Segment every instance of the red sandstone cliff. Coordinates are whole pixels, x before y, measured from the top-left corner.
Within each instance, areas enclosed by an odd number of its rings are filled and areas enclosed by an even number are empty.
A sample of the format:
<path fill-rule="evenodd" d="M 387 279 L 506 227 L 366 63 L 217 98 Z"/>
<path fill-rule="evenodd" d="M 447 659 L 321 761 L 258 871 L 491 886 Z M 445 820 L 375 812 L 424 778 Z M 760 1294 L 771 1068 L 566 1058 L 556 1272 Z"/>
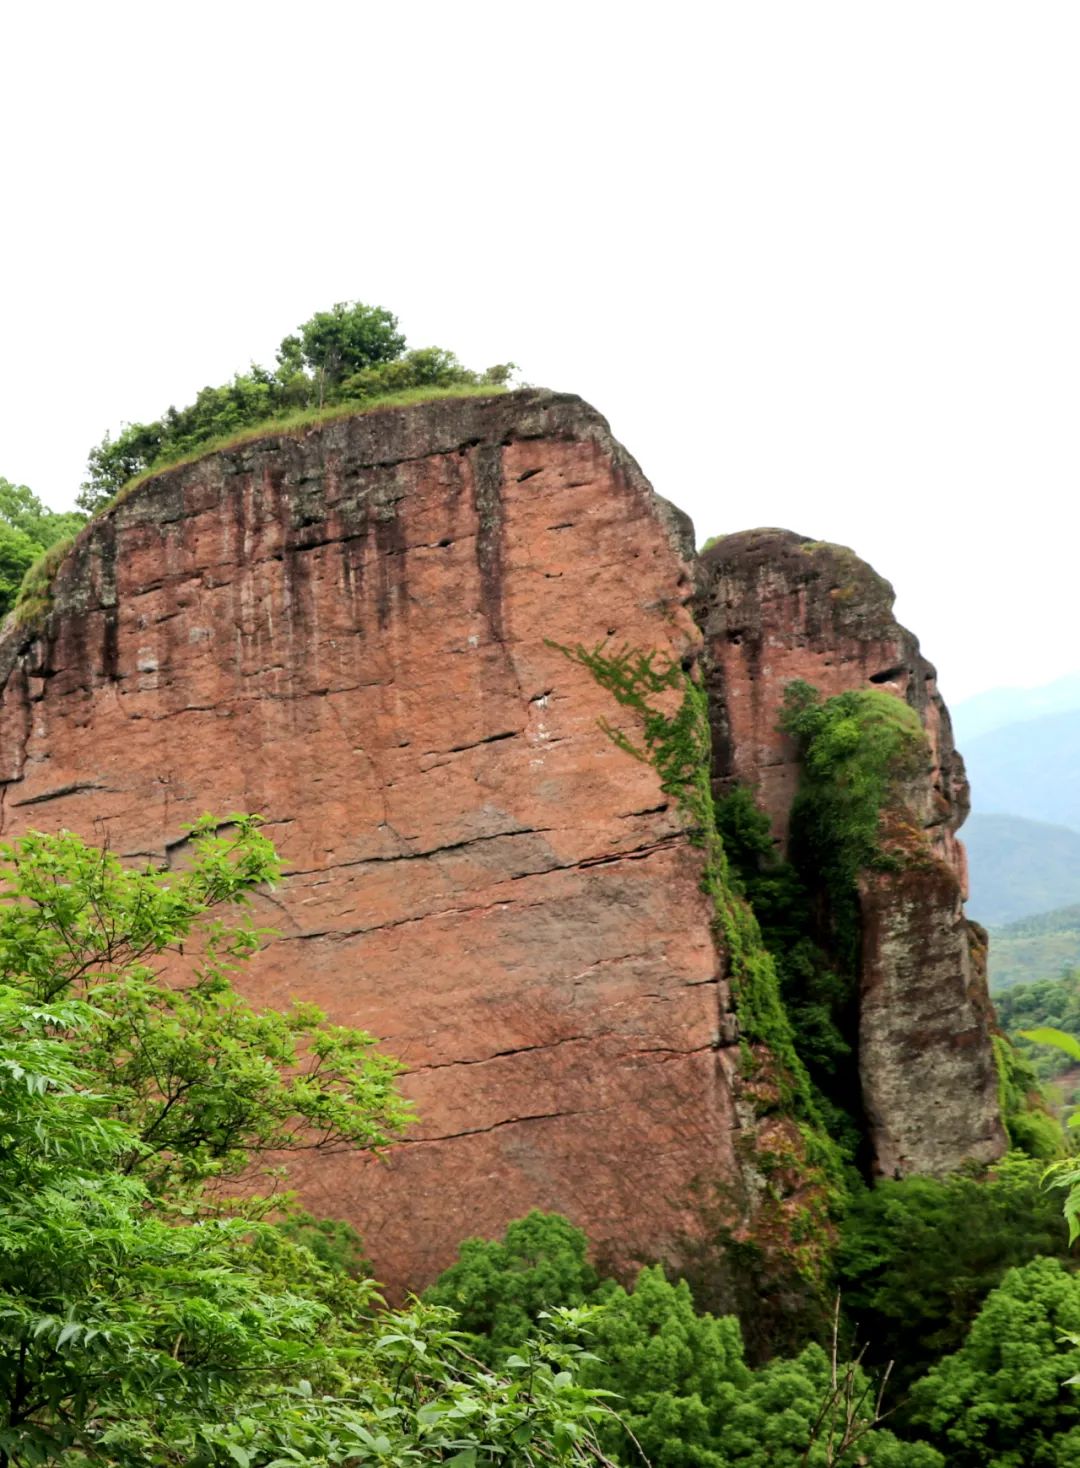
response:
<path fill-rule="evenodd" d="M 384 1281 L 423 1286 L 447 1263 L 466 1234 L 495 1232 L 534 1205 L 568 1213 L 615 1262 L 679 1253 L 682 1237 L 700 1237 L 695 1186 L 737 1177 L 725 1059 L 714 1050 L 719 971 L 700 863 L 652 770 L 623 756 L 596 726 L 618 712 L 590 677 L 547 644 L 608 639 L 695 655 L 701 642 L 689 610 L 691 546 L 683 519 L 657 498 L 597 414 L 573 397 L 526 393 L 369 414 L 291 437 L 273 437 L 158 476 L 86 530 L 56 580 L 54 614 L 32 643 L 15 633 L 0 647 L 3 834 L 62 826 L 109 839 L 118 851 L 166 858 L 199 812 L 263 811 L 289 874 L 263 914 L 280 932 L 246 979 L 260 1000 L 314 999 L 339 1021 L 367 1026 L 405 1063 L 420 1121 L 385 1166 L 343 1156 L 312 1163 L 298 1180 L 312 1209 L 355 1221 Z"/>
<path fill-rule="evenodd" d="M 963 916 L 967 885 L 966 859 L 956 833 L 969 811 L 969 792 L 962 760 L 953 746 L 949 716 L 916 638 L 894 619 L 892 587 L 848 549 L 770 528 L 723 537 L 702 556 L 699 620 L 705 632 L 716 785 L 720 793 L 736 782 L 754 787 L 783 847 L 800 771 L 794 743 L 778 728 L 787 684 L 804 679 L 826 696 L 874 685 L 901 697 L 918 713 L 927 737 L 927 766 L 906 781 L 882 829 L 883 847 L 903 856 L 900 871 L 864 871 L 860 880 L 862 943 L 859 1005 L 859 1069 L 875 1171 L 887 1176 L 948 1171 L 965 1157 L 988 1162 L 1005 1150 L 989 1031 L 991 1023 L 982 936 Z"/>
<path fill-rule="evenodd" d="M 288 873 L 262 914 L 280 932 L 245 979 L 258 1000 L 315 999 L 336 1019 L 369 1027 L 405 1063 L 420 1122 L 384 1166 L 351 1156 L 312 1161 L 297 1177 L 309 1207 L 358 1224 L 381 1279 L 424 1286 L 470 1233 L 492 1234 L 533 1206 L 566 1212 L 616 1266 L 660 1254 L 676 1260 L 706 1235 L 716 1190 L 740 1195 L 735 1037 L 697 849 L 650 768 L 625 757 L 598 729 L 597 718 L 619 719 L 609 696 L 549 642 L 634 644 L 692 662 L 706 646 L 692 616 L 692 545 L 686 520 L 656 496 L 598 415 L 574 397 L 528 392 L 379 412 L 247 445 L 159 475 L 86 529 L 56 577 L 53 610 L 39 633 L 9 630 L 0 643 L 0 819 L 4 836 L 64 826 L 166 862 L 181 850 L 184 825 L 205 810 L 264 812 Z M 828 693 L 867 679 L 892 685 L 918 708 L 934 740 L 936 773 L 912 796 L 938 856 L 935 879 L 900 900 L 867 884 L 864 1084 L 881 1170 L 946 1167 L 995 1152 L 981 975 L 969 965 L 955 829 L 966 798 L 962 772 L 914 641 L 892 621 L 883 584 L 854 558 L 832 571 L 828 553 L 784 534 L 769 545 L 754 537 L 708 558 L 706 659 L 722 772 L 757 784 L 781 831 L 797 776 L 773 717 L 786 678 L 807 677 Z"/>

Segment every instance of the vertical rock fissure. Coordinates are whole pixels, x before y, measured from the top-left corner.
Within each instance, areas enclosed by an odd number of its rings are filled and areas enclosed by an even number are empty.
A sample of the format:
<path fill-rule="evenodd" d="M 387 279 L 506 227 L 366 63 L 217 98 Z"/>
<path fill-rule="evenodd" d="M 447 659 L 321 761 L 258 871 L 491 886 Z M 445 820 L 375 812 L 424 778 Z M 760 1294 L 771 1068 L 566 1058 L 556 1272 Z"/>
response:
<path fill-rule="evenodd" d="M 502 501 L 503 449 L 501 445 L 487 443 L 476 446 L 472 452 L 474 503 L 477 519 L 476 557 L 479 574 L 482 607 L 494 639 L 501 644 L 505 639 L 503 604 L 503 529 L 504 509 Z"/>

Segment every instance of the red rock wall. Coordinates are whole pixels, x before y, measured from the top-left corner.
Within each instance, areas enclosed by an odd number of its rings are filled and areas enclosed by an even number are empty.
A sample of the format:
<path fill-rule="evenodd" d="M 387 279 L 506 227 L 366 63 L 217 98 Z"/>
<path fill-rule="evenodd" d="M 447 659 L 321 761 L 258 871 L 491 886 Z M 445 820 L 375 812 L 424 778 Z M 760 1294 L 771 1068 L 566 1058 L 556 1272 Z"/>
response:
<path fill-rule="evenodd" d="M 814 685 L 826 698 L 850 689 L 877 686 L 907 701 L 921 716 L 929 751 L 928 767 L 903 789 L 902 808 L 883 835 L 886 845 L 918 844 L 919 861 L 900 874 L 864 872 L 860 893 L 863 929 L 858 1057 L 875 1170 L 885 1176 L 948 1171 L 967 1159 L 993 1160 L 1005 1147 L 989 1033 L 992 1020 L 981 945 L 963 914 L 968 868 L 956 831 L 969 811 L 969 792 L 962 760 L 953 747 L 950 718 L 936 687 L 935 669 L 920 655 L 918 641 L 893 617 L 893 588 L 850 551 L 781 530 L 758 530 L 724 537 L 702 557 L 698 616 L 706 637 L 706 670 L 714 735 L 714 777 L 719 795 L 738 782 L 754 788 L 783 850 L 800 771 L 794 742 L 778 729 L 787 684 L 798 679 Z"/>
<path fill-rule="evenodd" d="M 492 1234 L 534 1205 L 568 1213 L 616 1263 L 678 1251 L 701 1232 L 696 1186 L 737 1178 L 725 1054 L 714 1051 L 720 984 L 699 860 L 650 769 L 620 754 L 596 726 L 618 712 L 589 676 L 546 643 L 612 640 L 694 654 L 701 642 L 690 612 L 686 528 L 610 438 L 603 420 L 576 399 L 528 392 L 365 415 L 295 437 L 272 438 L 160 475 L 88 529 L 57 577 L 54 615 L 35 641 L 13 633 L 0 645 L 2 834 L 67 826 L 127 854 L 167 855 L 200 812 L 262 811 L 289 873 L 262 913 L 281 933 L 249 971 L 248 990 L 271 1005 L 298 995 L 321 1003 L 337 1021 L 369 1027 L 406 1065 L 420 1121 L 384 1165 L 342 1155 L 298 1170 L 308 1206 L 359 1225 L 380 1276 L 392 1286 L 425 1286 L 470 1233 Z"/>

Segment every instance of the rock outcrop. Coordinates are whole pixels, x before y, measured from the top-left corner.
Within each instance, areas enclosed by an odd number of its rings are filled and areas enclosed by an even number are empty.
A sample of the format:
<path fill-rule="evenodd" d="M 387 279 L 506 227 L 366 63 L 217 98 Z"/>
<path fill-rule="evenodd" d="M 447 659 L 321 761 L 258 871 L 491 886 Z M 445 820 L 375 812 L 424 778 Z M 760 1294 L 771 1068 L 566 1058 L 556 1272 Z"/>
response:
<path fill-rule="evenodd" d="M 892 687 L 918 709 L 935 745 L 935 772 L 909 799 L 936 853 L 932 872 L 902 890 L 866 877 L 862 1066 L 879 1170 L 941 1169 L 1000 1149 L 985 1019 L 985 981 L 969 959 L 956 829 L 967 793 L 929 667 L 891 616 L 888 588 L 853 557 L 780 533 L 730 538 L 708 556 L 702 634 L 694 620 L 695 569 L 689 523 L 655 494 L 596 413 L 573 397 L 531 391 L 376 412 L 251 443 L 157 475 L 88 527 L 56 575 L 51 612 L 37 630 L 9 628 L 0 644 L 0 816 L 4 836 L 67 826 L 130 857 L 182 860 L 185 825 L 203 812 L 261 811 L 287 866 L 262 915 L 278 932 L 244 980 L 260 1002 L 310 998 L 337 1020 L 370 1028 L 404 1062 L 419 1121 L 384 1164 L 349 1155 L 311 1161 L 293 1172 L 310 1208 L 357 1224 L 382 1280 L 423 1287 L 471 1233 L 492 1234 L 533 1206 L 566 1212 L 614 1266 L 693 1252 L 716 1221 L 705 1201 L 741 1192 L 739 1053 L 700 850 L 653 769 L 626 757 L 597 725 L 607 718 L 634 736 L 633 720 L 554 644 L 624 644 L 659 650 L 689 666 L 703 656 L 713 702 L 719 779 L 753 783 L 782 835 L 798 773 L 774 720 L 784 680 L 804 676 L 828 693 L 864 682 Z"/>
<path fill-rule="evenodd" d="M 725 1059 L 714 1050 L 720 965 L 700 884 L 701 861 L 651 769 L 625 757 L 596 725 L 619 712 L 587 674 L 549 644 L 615 640 L 696 657 L 701 640 L 689 609 L 692 545 L 685 520 L 657 498 L 596 413 L 572 397 L 528 393 L 372 413 L 292 437 L 273 437 L 160 475 L 88 528 L 56 578 L 52 618 L 32 643 L 15 633 L 2 647 L 3 835 L 62 826 L 109 840 L 116 851 L 167 860 L 199 813 L 264 812 L 289 874 L 262 914 L 280 933 L 246 977 L 259 1001 L 314 1000 L 337 1021 L 365 1026 L 405 1063 L 419 1122 L 383 1166 L 346 1155 L 292 1170 L 312 1209 L 357 1223 L 382 1280 L 421 1287 L 449 1262 L 463 1236 L 494 1232 L 535 1205 L 569 1213 L 617 1264 L 670 1252 L 701 1233 L 694 1188 L 737 1173 Z"/>
<path fill-rule="evenodd" d="M 936 669 L 920 654 L 918 640 L 894 619 L 892 587 L 848 549 L 768 528 L 721 538 L 702 557 L 699 619 L 704 630 L 713 729 L 714 785 L 720 795 L 737 782 L 754 788 L 781 847 L 786 846 L 790 816 L 799 781 L 798 751 L 780 726 L 785 690 L 794 679 L 810 683 L 826 697 L 861 687 L 879 687 L 906 701 L 917 712 L 926 734 L 929 760 L 903 787 L 883 823 L 882 848 L 896 857 L 897 870 L 865 870 L 859 881 L 862 937 L 858 1051 L 862 1093 L 875 1172 L 888 1176 L 947 1171 L 962 1157 L 990 1161 L 1005 1149 L 989 1030 L 993 1021 L 985 980 L 985 936 L 963 916 L 968 879 L 964 851 L 956 833 L 969 811 L 969 792 L 962 759 L 953 746 L 950 718 L 936 687 Z"/>

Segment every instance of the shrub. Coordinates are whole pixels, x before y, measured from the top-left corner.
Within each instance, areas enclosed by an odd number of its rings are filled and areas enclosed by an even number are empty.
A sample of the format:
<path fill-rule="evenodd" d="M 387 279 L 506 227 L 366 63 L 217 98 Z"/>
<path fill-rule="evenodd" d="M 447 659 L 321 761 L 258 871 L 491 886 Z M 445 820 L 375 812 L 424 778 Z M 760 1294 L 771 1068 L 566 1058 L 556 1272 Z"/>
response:
<path fill-rule="evenodd" d="M 1011 1271 L 988 1297 L 961 1348 L 938 1363 L 913 1387 L 911 1418 L 925 1427 L 948 1455 L 949 1468 L 1072 1468 L 1080 1461 L 1080 1397 L 1066 1379 L 1080 1374 L 1080 1346 L 1066 1334 L 1080 1332 L 1080 1280 L 1054 1258 L 1039 1258 Z"/>
<path fill-rule="evenodd" d="M 1042 1186 L 1042 1166 L 1029 1159 L 1012 1153 L 984 1180 L 973 1174 L 888 1180 L 854 1198 L 844 1223 L 835 1263 L 845 1306 L 876 1361 L 895 1360 L 894 1378 L 901 1389 L 943 1353 L 958 1349 L 987 1295 L 1013 1266 L 1025 1264 L 1036 1253 L 1066 1256 L 1068 1234 L 1057 1202 Z"/>

